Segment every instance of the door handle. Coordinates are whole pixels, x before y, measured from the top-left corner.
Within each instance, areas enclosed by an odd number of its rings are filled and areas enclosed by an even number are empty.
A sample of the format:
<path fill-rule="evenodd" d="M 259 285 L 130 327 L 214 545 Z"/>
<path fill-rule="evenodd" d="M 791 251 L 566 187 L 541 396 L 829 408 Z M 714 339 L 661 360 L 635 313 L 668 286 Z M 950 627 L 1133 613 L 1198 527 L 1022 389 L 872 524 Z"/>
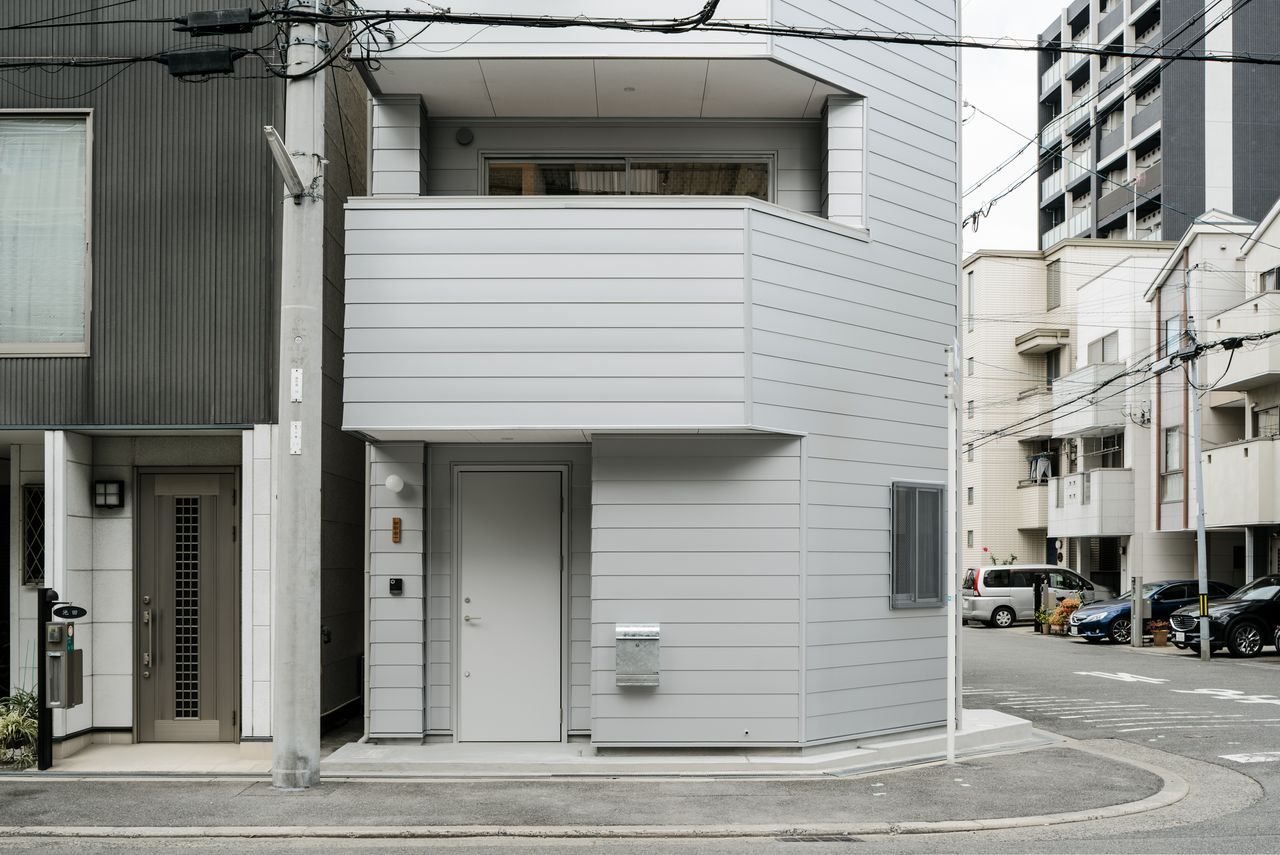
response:
<path fill-rule="evenodd" d="M 153 614 L 153 610 L 148 608 L 142 611 L 142 621 L 147 629 L 147 646 L 146 650 L 143 654 L 143 667 L 148 668 L 153 666 L 154 634 L 154 627 L 155 617 Z M 142 677 L 149 678 L 150 672 L 144 671 Z"/>
<path fill-rule="evenodd" d="M 481 620 L 480 616 L 464 615 L 463 618 L 465 622 L 477 621 Z"/>

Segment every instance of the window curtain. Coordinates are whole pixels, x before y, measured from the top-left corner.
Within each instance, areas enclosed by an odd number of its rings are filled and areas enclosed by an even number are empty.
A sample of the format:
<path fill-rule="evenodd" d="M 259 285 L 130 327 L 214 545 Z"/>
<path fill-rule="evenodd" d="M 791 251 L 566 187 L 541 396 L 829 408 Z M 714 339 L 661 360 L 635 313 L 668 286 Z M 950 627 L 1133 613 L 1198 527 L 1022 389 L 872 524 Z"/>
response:
<path fill-rule="evenodd" d="M 43 343 L 67 344 L 85 341 L 86 218 L 86 178 L 87 132 L 84 118 L 0 117 L 0 344 Z"/>

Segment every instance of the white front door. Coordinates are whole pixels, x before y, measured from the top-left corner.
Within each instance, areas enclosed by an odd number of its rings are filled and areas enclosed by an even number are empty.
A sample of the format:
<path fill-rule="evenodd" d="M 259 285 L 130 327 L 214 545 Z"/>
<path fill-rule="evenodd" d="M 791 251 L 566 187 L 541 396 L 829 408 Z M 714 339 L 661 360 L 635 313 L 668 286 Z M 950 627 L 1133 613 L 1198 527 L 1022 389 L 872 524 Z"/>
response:
<path fill-rule="evenodd" d="M 463 471 L 457 474 L 458 531 L 456 541 L 459 588 L 457 597 L 458 641 L 458 740 L 463 741 L 561 741 L 562 688 L 562 513 L 563 479 L 561 471 Z"/>

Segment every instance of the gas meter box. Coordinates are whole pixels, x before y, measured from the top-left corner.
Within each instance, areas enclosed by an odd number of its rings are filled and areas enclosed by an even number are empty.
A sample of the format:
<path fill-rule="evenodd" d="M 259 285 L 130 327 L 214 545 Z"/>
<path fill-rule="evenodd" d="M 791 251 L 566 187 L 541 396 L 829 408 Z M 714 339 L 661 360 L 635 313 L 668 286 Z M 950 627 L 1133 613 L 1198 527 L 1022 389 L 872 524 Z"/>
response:
<path fill-rule="evenodd" d="M 71 622 L 51 622 L 46 625 L 45 650 L 45 690 L 46 708 L 69 709 L 83 703 L 83 652 L 75 647 L 75 624 Z"/>

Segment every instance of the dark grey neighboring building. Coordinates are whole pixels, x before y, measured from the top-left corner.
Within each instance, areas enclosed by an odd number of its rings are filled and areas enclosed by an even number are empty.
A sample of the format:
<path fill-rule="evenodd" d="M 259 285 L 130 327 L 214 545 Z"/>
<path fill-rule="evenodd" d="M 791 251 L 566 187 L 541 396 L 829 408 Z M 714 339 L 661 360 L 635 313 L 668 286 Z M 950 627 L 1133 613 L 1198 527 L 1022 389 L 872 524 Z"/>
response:
<path fill-rule="evenodd" d="M 1039 173 L 1039 230 L 1042 250 L 1065 238 L 1178 239 L 1197 215 L 1213 208 L 1260 221 L 1280 192 L 1280 68 L 1239 64 L 1184 62 L 1043 52 L 1039 57 L 1039 130 L 1042 161 Z M 1101 44 L 1120 50 L 1165 49 L 1268 52 L 1280 39 L 1280 8 L 1273 3 L 1225 4 L 1206 13 L 1201 0 L 1080 0 L 1067 8 L 1040 36 L 1050 45 Z"/>
<path fill-rule="evenodd" d="M 0 72 L 0 521 L 5 574 L 0 605 L 1 696 L 35 683 L 35 586 L 45 583 L 89 610 L 76 634 L 85 655 L 85 703 L 54 721 L 64 755 L 95 741 L 238 741 L 271 737 L 271 625 L 274 590 L 272 571 L 273 434 L 276 429 L 280 228 L 284 191 L 263 136 L 263 125 L 283 126 L 284 84 L 253 57 L 245 57 L 233 76 L 192 83 L 171 77 L 162 63 Z M 325 428 L 321 437 L 324 473 L 322 587 L 323 711 L 337 715 L 359 709 L 361 692 L 364 445 L 339 431 L 344 272 L 341 209 L 346 197 L 366 193 L 366 90 L 357 75 L 335 70 L 327 85 Z M 0 57 L 143 57 L 200 44 L 164 23 L 105 24 L 115 18 L 169 18 L 210 4 L 154 0 L 84 12 L 84 0 L 10 0 L 0 6 Z M 271 29 L 229 40 L 272 56 Z M 13 30 L 5 28 L 55 17 L 74 26 Z"/>

